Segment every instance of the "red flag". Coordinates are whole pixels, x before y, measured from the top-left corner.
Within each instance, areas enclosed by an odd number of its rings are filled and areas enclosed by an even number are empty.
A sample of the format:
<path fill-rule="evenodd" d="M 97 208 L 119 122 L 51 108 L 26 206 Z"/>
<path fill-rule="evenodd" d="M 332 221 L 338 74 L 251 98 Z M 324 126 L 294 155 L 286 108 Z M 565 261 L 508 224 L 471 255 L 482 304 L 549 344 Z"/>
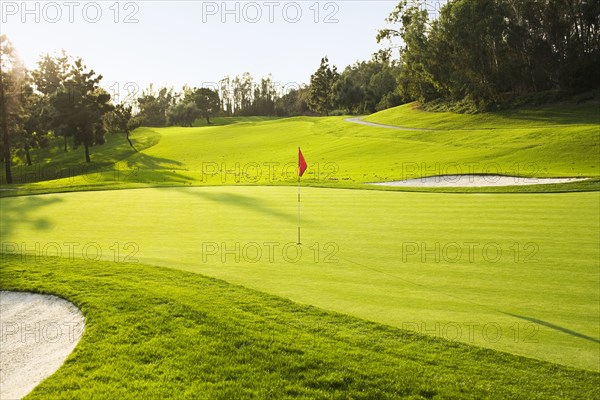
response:
<path fill-rule="evenodd" d="M 299 176 L 301 177 L 307 168 L 307 164 L 299 147 L 298 149 L 299 153 L 299 158 L 298 162 L 299 170 Z"/>

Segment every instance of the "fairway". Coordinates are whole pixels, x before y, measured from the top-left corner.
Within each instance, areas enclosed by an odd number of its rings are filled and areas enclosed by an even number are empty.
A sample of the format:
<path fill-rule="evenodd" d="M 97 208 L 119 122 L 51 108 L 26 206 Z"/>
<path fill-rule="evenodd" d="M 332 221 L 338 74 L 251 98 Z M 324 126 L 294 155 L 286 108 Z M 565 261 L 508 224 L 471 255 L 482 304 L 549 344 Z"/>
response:
<path fill-rule="evenodd" d="M 303 188 L 303 243 L 300 256 L 295 245 L 296 189 L 285 187 L 234 187 L 143 189 L 55 194 L 1 199 L 3 215 L 0 231 L 4 253 L 24 252 L 26 260 L 42 263 L 53 256 L 95 259 L 100 251 L 103 258 L 135 269 L 134 261 L 177 268 L 223 279 L 314 306 L 413 331 L 567 365 L 598 371 L 599 288 L 599 192 L 567 194 L 449 194 L 407 193 L 315 188 Z"/>

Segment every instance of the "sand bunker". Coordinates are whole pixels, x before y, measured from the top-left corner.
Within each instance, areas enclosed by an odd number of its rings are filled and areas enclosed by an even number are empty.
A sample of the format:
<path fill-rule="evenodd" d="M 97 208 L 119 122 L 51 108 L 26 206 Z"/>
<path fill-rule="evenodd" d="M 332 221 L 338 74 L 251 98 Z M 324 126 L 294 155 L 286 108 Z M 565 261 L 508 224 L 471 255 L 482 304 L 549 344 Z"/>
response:
<path fill-rule="evenodd" d="M 574 182 L 586 180 L 588 178 L 530 178 L 510 176 L 492 175 L 443 175 L 389 182 L 370 183 L 374 185 L 385 186 L 418 187 L 477 187 L 512 186 L 534 185 L 545 184 L 552 184 Z"/>
<path fill-rule="evenodd" d="M 75 347 L 82 335 L 85 323 L 83 314 L 72 303 L 54 296 L 27 293 L 0 291 L 0 399 L 19 399 L 26 395 L 38 384 L 57 370 Z"/>

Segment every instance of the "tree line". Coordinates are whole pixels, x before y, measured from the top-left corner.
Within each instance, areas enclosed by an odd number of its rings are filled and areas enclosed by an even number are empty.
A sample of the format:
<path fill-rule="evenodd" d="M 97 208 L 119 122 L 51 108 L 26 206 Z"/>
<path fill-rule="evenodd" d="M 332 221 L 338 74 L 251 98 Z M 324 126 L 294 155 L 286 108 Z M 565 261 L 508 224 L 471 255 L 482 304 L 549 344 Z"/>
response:
<path fill-rule="evenodd" d="M 349 66 L 339 74 L 336 67 L 330 65 L 327 57 L 323 58 L 319 67 L 312 76 L 308 85 L 294 83 L 282 84 L 275 82 L 270 75 L 257 81 L 247 72 L 233 78 L 225 77 L 217 83 L 198 89 L 185 86 L 179 93 L 172 88 L 163 87 L 156 89 L 151 85 L 136 98 L 133 106 L 136 111 L 137 125 L 150 126 L 191 126 L 199 118 L 204 118 L 208 124 L 212 116 L 277 116 L 282 117 L 328 115 L 332 112 L 340 114 L 366 114 L 400 104 L 400 97 L 395 94 L 399 69 L 397 61 L 391 60 L 390 51 L 382 51 L 373 55 L 372 60 L 359 62 Z"/>
<path fill-rule="evenodd" d="M 577 93 L 598 89 L 600 81 L 600 2 L 596 0 L 452 0 L 440 8 L 439 18 L 430 19 L 426 10 L 418 2 L 402 0 L 386 20 L 390 23 L 399 24 L 398 29 L 384 29 L 379 31 L 377 41 L 401 38 L 399 83 L 397 91 L 403 102 L 417 100 L 423 103 L 439 101 L 450 102 L 465 102 L 472 105 L 474 111 L 493 109 L 506 100 L 522 94 L 543 92 L 552 90 Z"/>
<path fill-rule="evenodd" d="M 30 166 L 32 162 L 30 150 L 37 147 L 45 147 L 49 144 L 51 137 L 63 138 L 64 150 L 67 151 L 67 139 L 72 138 L 73 147 L 83 146 L 85 161 L 90 162 L 90 147 L 105 143 L 106 126 L 104 122 L 104 116 L 116 108 L 110 103 L 111 96 L 99 86 L 102 76 L 87 68 L 81 59 L 72 59 L 63 54 L 55 57 L 45 56 L 40 59 L 37 70 L 28 71 L 17 56 L 16 51 L 6 36 L 0 35 L 0 116 L 2 135 L 1 155 L 5 166 L 6 183 L 12 183 L 11 165 L 13 157 L 24 158 Z"/>
<path fill-rule="evenodd" d="M 44 148 L 59 139 L 64 152 L 82 147 L 85 162 L 91 162 L 90 148 L 106 143 L 106 133 L 123 133 L 132 149 L 137 151 L 129 136 L 131 131 L 140 126 L 193 126 L 200 118 L 211 124 L 210 118 L 220 116 L 275 116 L 328 115 L 335 110 L 339 114 L 368 113 L 399 104 L 399 97 L 394 94 L 399 74 L 398 63 L 391 60 L 389 51 L 378 52 L 370 61 L 359 62 L 347 67 L 341 74 L 324 56 L 319 67 L 311 77 L 310 84 L 278 86 L 270 75 L 256 82 L 248 72 L 232 78 L 226 77 L 212 87 L 184 87 L 179 91 L 165 87 L 155 89 L 152 84 L 135 97 L 133 102 L 116 102 L 109 92 L 100 86 L 102 76 L 86 66 L 82 59 L 71 57 L 63 52 L 57 55 L 42 54 L 34 70 L 26 70 L 6 35 L 0 35 L 0 128 L 2 132 L 1 153 L 7 183 L 12 183 L 11 164 L 17 161 L 32 165 L 31 149 Z"/>

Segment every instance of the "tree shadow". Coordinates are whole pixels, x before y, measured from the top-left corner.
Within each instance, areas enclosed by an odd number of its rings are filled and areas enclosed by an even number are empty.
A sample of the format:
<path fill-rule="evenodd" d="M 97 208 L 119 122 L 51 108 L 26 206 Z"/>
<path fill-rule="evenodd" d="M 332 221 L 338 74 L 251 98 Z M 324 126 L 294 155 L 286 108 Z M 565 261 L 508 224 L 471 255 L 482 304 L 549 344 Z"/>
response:
<path fill-rule="evenodd" d="M 41 182 L 58 179 L 64 179 L 75 182 L 74 179 L 79 177 L 89 183 L 98 183 L 102 181 L 111 181 L 135 183 L 164 184 L 165 182 L 188 183 L 191 179 L 183 174 L 185 164 L 176 160 L 151 156 L 138 151 L 129 157 L 115 162 L 95 162 L 91 164 L 79 163 L 69 164 L 53 163 L 35 164 L 31 166 L 17 165 L 13 170 L 14 184 L 25 184 L 35 182 Z M 4 175 L 0 171 L 0 179 L 5 180 Z"/>
<path fill-rule="evenodd" d="M 281 117 L 269 116 L 240 116 L 236 117 L 211 117 L 211 123 L 208 125 L 205 118 L 199 118 L 194 121 L 193 127 L 207 127 L 224 126 L 229 125 L 246 123 L 263 122 L 281 119 Z"/>
<path fill-rule="evenodd" d="M 190 190 L 187 188 L 179 188 L 175 187 L 170 189 L 183 191 L 188 194 L 200 197 L 213 202 L 234 206 L 251 211 L 260 213 L 266 216 L 273 217 L 290 222 L 297 222 L 297 215 L 294 213 L 286 213 L 265 205 L 264 201 L 257 197 L 250 196 L 234 193 L 213 192 L 208 190 Z M 310 222 L 310 219 L 303 217 L 303 222 Z"/>
<path fill-rule="evenodd" d="M 157 184 L 168 182 L 179 183 L 191 182 L 191 178 L 181 173 L 183 170 L 184 163 L 176 160 L 165 158 L 150 156 L 142 152 L 139 152 L 120 162 L 116 167 L 117 172 L 120 180 L 127 182 L 158 183 Z"/>
<path fill-rule="evenodd" d="M 35 216 L 40 208 L 63 201 L 60 198 L 55 196 L 50 197 L 46 196 L 19 196 L 17 197 L 4 197 L 0 198 L 0 230 L 3 244 L 11 241 L 11 236 L 19 227 L 28 225 L 37 230 L 49 230 L 52 226 L 50 220 L 42 216 Z"/>
<path fill-rule="evenodd" d="M 511 119 L 527 121 L 533 121 L 557 125 L 578 125 L 583 124 L 595 125 L 600 124 L 600 115 L 597 110 L 599 104 L 591 103 L 576 105 L 567 104 L 560 108 L 556 107 L 552 108 L 544 107 L 505 111 L 499 112 L 499 116 L 504 116 Z"/>
<path fill-rule="evenodd" d="M 600 339 L 594 338 L 578 332 L 574 331 L 570 329 L 559 326 L 546 321 L 531 317 L 523 316 L 515 314 L 503 312 L 505 314 L 517 318 L 521 319 L 544 326 L 557 331 L 565 333 L 572 336 L 576 337 L 596 343 L 600 343 Z"/>
<path fill-rule="evenodd" d="M 25 184 L 58 179 L 73 178 L 82 175 L 87 175 L 92 181 L 103 175 L 110 176 L 109 172 L 117 165 L 138 153 L 159 143 L 161 135 L 152 129 L 142 128 L 145 134 L 141 135 L 136 131 L 132 132 L 130 137 L 135 145 L 133 150 L 123 134 L 108 134 L 106 144 L 91 146 L 91 162 L 86 164 L 82 158 L 83 154 L 80 147 L 71 146 L 66 153 L 63 149 L 61 137 L 51 141 L 47 147 L 32 149 L 33 165 L 28 165 L 24 162 L 17 162 L 12 165 L 13 184 Z M 0 183 L 6 182 L 4 167 L 0 171 Z"/>

